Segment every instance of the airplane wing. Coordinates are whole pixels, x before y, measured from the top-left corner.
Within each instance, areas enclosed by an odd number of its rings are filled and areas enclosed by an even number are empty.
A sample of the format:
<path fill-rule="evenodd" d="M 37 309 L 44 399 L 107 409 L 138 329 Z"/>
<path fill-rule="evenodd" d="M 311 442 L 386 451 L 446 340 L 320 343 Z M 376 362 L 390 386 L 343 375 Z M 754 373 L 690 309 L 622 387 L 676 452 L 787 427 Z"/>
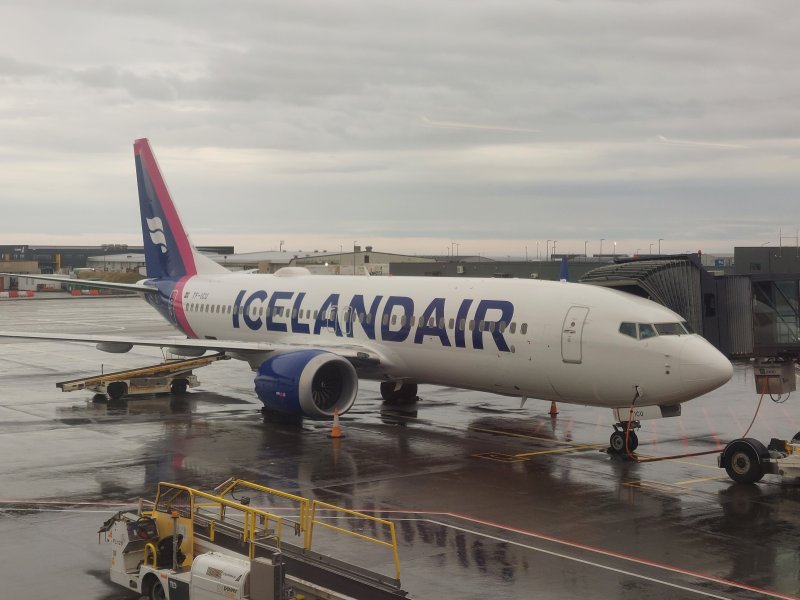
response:
<path fill-rule="evenodd" d="M 20 273 L 0 273 L 0 276 L 22 277 L 31 279 L 71 284 L 104 289 L 113 289 L 117 290 L 141 293 L 155 293 L 159 290 L 153 286 L 137 283 L 132 284 L 124 283 L 118 283 L 94 280 L 78 279 L 55 275 L 47 275 Z"/>
<path fill-rule="evenodd" d="M 0 338 L 31 339 L 120 345 L 120 352 L 125 352 L 133 346 L 143 346 L 163 348 L 175 348 L 197 350 L 205 350 L 246 355 L 250 353 L 265 353 L 277 351 L 293 351 L 312 348 L 331 352 L 356 363 L 373 366 L 384 362 L 381 356 L 373 350 L 356 344 L 324 345 L 234 341 L 226 340 L 194 339 L 178 337 L 144 338 L 121 336 L 51 333 L 41 333 L 0 331 Z"/>

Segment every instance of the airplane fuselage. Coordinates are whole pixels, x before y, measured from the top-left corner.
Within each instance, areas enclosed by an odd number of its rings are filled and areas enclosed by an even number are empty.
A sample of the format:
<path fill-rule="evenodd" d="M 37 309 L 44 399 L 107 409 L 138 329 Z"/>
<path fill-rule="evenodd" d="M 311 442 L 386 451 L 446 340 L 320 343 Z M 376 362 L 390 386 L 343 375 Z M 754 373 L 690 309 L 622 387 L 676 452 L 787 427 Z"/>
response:
<path fill-rule="evenodd" d="M 716 388 L 730 377 L 730 363 L 703 338 L 692 333 L 660 335 L 642 339 L 621 333 L 622 324 L 680 324 L 681 317 L 661 305 L 623 293 L 589 285 L 544 281 L 505 279 L 325 276 L 305 274 L 305 269 L 287 269 L 278 275 L 232 274 L 194 276 L 181 279 L 167 298 L 161 297 L 155 307 L 190 337 L 330 348 L 356 346 L 367 349 L 382 359 L 377 369 L 359 370 L 359 377 L 460 387 L 506 395 L 608 407 L 628 407 L 638 392 L 637 406 L 681 403 Z"/>

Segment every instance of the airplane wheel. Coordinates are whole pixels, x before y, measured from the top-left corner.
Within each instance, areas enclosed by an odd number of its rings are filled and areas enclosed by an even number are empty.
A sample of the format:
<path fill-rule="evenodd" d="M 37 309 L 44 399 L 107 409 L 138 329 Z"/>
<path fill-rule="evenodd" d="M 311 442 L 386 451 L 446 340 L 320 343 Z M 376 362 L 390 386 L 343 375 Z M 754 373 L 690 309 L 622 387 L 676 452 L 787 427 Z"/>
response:
<path fill-rule="evenodd" d="M 618 431 L 614 431 L 610 437 L 610 450 L 614 453 L 620 453 L 624 452 L 625 446 L 625 441 L 624 434 Z"/>
<path fill-rule="evenodd" d="M 395 382 L 382 382 L 380 388 L 382 397 L 387 404 L 402 405 L 410 404 L 416 402 L 418 388 L 417 384 L 409 383 L 403 383 L 399 385 Z"/>
<path fill-rule="evenodd" d="M 626 440 L 624 431 L 614 431 L 610 438 L 610 448 L 613 453 L 622 454 L 626 452 Z M 628 451 L 632 452 L 635 451 L 638 446 L 638 437 L 635 432 L 629 430 L 628 437 Z"/>
<path fill-rule="evenodd" d="M 761 480 L 763 476 L 763 469 L 761 465 L 759 457 L 754 449 L 746 442 L 732 442 L 723 454 L 723 460 L 725 469 L 730 478 L 739 483 L 755 483 Z"/>

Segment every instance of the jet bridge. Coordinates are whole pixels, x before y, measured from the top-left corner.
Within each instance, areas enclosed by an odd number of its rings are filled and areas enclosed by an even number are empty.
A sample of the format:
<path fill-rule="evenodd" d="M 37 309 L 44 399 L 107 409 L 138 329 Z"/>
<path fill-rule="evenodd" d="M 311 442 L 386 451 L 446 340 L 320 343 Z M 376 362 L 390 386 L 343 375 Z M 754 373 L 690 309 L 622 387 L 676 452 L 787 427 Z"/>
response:
<path fill-rule="evenodd" d="M 619 259 L 616 263 L 602 266 L 592 270 L 581 278 L 581 282 L 613 288 L 654 300 L 683 316 L 694 331 L 708 337 L 704 320 L 704 291 L 708 288 L 713 288 L 713 277 L 703 269 L 698 257 L 693 255 L 681 255 L 642 259 Z"/>
<path fill-rule="evenodd" d="M 702 335 L 722 352 L 732 359 L 755 358 L 770 361 L 795 361 L 800 359 L 800 273 L 778 273 L 718 276 L 713 275 L 703 268 L 699 255 L 689 254 L 639 259 L 619 259 L 616 263 L 599 267 L 586 274 L 580 282 L 608 287 L 649 298 L 673 310 L 685 318 L 694 331 Z"/>

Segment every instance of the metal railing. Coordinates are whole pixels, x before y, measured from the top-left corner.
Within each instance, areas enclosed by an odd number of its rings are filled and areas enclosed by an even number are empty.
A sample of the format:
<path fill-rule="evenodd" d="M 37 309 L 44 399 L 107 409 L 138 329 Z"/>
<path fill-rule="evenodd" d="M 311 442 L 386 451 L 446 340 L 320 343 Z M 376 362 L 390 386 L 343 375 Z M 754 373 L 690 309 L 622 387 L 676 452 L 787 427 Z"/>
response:
<path fill-rule="evenodd" d="M 257 541 L 271 538 L 280 549 L 284 522 L 294 526 L 290 531 L 303 538 L 302 549 L 312 551 L 314 527 L 320 527 L 390 549 L 392 553 L 396 581 L 400 581 L 400 563 L 395 528 L 392 521 L 316 500 L 312 501 L 306 498 L 250 482 L 233 478 L 216 487 L 213 494 L 185 486 L 171 483 L 159 482 L 158 491 L 151 513 L 171 514 L 174 510 L 181 516 L 191 519 L 193 526 L 200 523 L 208 529 L 209 541 L 214 542 L 215 535 L 222 532 L 239 536 L 241 542 L 248 545 L 248 554 L 251 559 L 255 557 L 255 545 Z M 240 489 L 247 489 L 291 502 L 298 512 L 297 521 L 224 497 Z M 318 511 L 333 512 L 336 519 L 341 515 L 384 527 L 388 533 L 389 541 L 326 522 L 332 517 L 319 517 Z M 193 536 L 191 552 L 194 556 L 194 534 Z M 140 514 L 144 508 L 144 504 L 140 502 Z"/>
<path fill-rule="evenodd" d="M 158 491 L 154 505 L 154 512 L 169 513 L 175 509 L 180 515 L 191 519 L 193 524 L 198 520 L 207 520 L 212 533 L 223 522 L 227 525 L 234 524 L 237 529 L 241 529 L 241 541 L 248 546 L 248 554 L 251 559 L 255 557 L 255 542 L 266 537 L 273 538 L 279 548 L 282 534 L 283 517 L 199 490 L 176 484 L 161 482 L 158 487 Z M 188 505 L 182 502 L 176 506 L 172 502 L 182 497 L 175 492 L 181 492 L 188 495 Z M 241 514 L 239 519 L 226 514 L 226 508 Z M 202 514 L 201 510 L 211 508 L 215 511 L 209 514 Z M 213 516 L 218 510 L 219 522 L 215 523 Z M 275 524 L 274 534 L 269 530 L 270 522 Z M 194 555 L 194 535 L 192 535 L 192 555 Z M 198 504 L 198 498 L 208 501 Z M 163 498 L 173 492 L 169 500 Z"/>
<path fill-rule="evenodd" d="M 395 578 L 400 581 L 400 567 L 398 550 L 394 525 L 392 521 L 376 517 L 323 502 L 314 500 L 311 507 L 310 523 L 307 549 L 311 550 L 314 526 L 319 526 L 389 548 L 392 552 L 395 568 Z M 389 532 L 391 543 L 386 541 L 348 529 L 336 526 L 316 518 L 317 507 L 330 511 L 366 520 L 387 527 Z"/>
<path fill-rule="evenodd" d="M 309 522 L 310 508 L 311 503 L 309 499 L 244 480 L 231 478 L 213 490 L 220 496 L 223 497 L 239 489 L 247 489 L 285 500 L 289 501 L 298 512 L 297 531 L 303 534 L 303 547 L 307 549 L 310 541 L 310 530 L 308 526 Z"/>

